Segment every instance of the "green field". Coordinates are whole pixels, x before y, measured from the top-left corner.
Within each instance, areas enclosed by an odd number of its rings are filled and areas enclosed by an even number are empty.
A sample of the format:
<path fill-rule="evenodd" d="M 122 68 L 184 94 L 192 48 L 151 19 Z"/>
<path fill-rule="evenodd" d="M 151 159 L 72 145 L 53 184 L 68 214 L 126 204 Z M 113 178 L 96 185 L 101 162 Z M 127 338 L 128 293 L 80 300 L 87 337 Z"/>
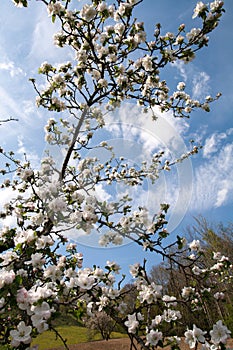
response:
<path fill-rule="evenodd" d="M 61 335 L 61 336 L 67 340 L 66 344 L 68 345 L 80 343 L 89 341 L 90 339 L 88 332 L 91 333 L 90 332 L 87 328 L 83 327 L 73 326 L 58 326 L 60 327 L 56 327 L 56 329 Z M 33 340 L 32 346 L 37 345 L 39 345 L 39 350 L 41 350 L 58 347 L 63 346 L 63 345 L 62 341 L 58 338 L 56 340 L 56 334 L 52 331 L 46 331 Z M 114 332 L 111 334 L 111 338 L 121 338 L 127 336 L 125 335 L 120 333 Z M 94 336 L 93 336 L 92 340 L 98 340 L 102 339 L 100 334 L 98 333 Z"/>

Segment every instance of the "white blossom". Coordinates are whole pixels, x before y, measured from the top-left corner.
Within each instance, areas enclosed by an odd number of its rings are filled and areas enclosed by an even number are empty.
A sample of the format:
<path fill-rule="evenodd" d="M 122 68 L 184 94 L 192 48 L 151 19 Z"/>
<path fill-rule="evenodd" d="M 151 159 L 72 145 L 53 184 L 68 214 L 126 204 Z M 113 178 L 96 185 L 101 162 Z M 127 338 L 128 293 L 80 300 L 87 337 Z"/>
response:
<path fill-rule="evenodd" d="M 191 287 L 183 287 L 182 292 L 181 294 L 184 299 L 185 297 L 185 299 L 190 297 L 190 295 L 191 295 L 195 292 L 195 288 Z"/>
<path fill-rule="evenodd" d="M 224 2 L 220 0 L 216 0 L 210 3 L 210 8 L 212 12 L 214 12 L 218 10 L 223 6 Z"/>
<path fill-rule="evenodd" d="M 89 274 L 88 272 L 84 271 L 80 271 L 79 275 L 78 273 L 78 278 L 76 280 L 75 284 L 81 288 L 84 289 L 88 290 L 91 289 L 96 282 L 95 277 Z"/>
<path fill-rule="evenodd" d="M 203 343 L 205 343 L 205 339 L 204 334 L 205 336 L 206 332 L 204 332 L 199 328 L 195 326 L 197 325 L 193 325 L 193 330 L 188 330 L 184 333 L 185 337 L 185 342 L 188 343 L 188 344 L 191 349 L 195 347 L 198 342 Z"/>
<path fill-rule="evenodd" d="M 62 212 L 66 210 L 67 208 L 65 201 L 61 198 L 57 197 L 59 198 L 54 198 L 49 204 L 48 206 L 50 210 L 51 210 L 56 213 L 58 212 Z"/>
<path fill-rule="evenodd" d="M 128 315 L 128 321 L 125 321 L 125 325 L 127 326 L 129 334 L 130 333 L 131 333 L 135 334 L 139 325 L 139 321 L 143 319 L 143 316 L 139 313 L 135 313 L 131 315 Z"/>
<path fill-rule="evenodd" d="M 49 16 L 56 15 L 60 15 L 63 11 L 64 13 L 65 9 L 63 5 L 62 5 L 60 1 L 58 1 L 54 3 L 53 2 L 48 4 L 47 9 Z"/>
<path fill-rule="evenodd" d="M 23 321 L 22 321 L 17 325 L 17 329 L 16 330 L 12 330 L 10 331 L 10 335 L 12 338 L 11 344 L 13 347 L 17 347 L 21 344 L 19 343 L 29 344 L 31 341 L 31 335 L 32 327 L 30 326 L 26 326 L 25 322 Z"/>
<path fill-rule="evenodd" d="M 221 344 L 219 343 L 225 344 L 227 340 L 230 336 L 231 333 L 226 326 L 223 325 L 222 320 L 220 320 L 215 323 L 217 324 L 214 324 L 213 328 L 210 332 L 211 340 L 215 345 Z"/>
<path fill-rule="evenodd" d="M 31 260 L 28 262 L 26 263 L 31 263 L 33 267 L 40 267 L 45 263 L 45 259 L 43 258 L 43 254 L 41 253 L 35 253 L 31 255 Z"/>
<path fill-rule="evenodd" d="M 96 11 L 95 7 L 92 5 L 85 4 L 80 13 L 81 17 L 82 17 L 87 21 L 89 22 L 90 21 L 94 18 L 97 12 Z"/>
<path fill-rule="evenodd" d="M 13 1 L 15 6 L 19 8 L 22 8 L 23 7 L 23 3 L 22 0 L 18 0 L 20 1 L 17 3 L 13 0 L 11 1 Z"/>
<path fill-rule="evenodd" d="M 198 16 L 203 13 L 203 10 L 204 12 L 207 8 L 206 4 L 205 4 L 201 1 L 199 1 L 196 6 L 194 10 L 194 13 L 192 18 L 194 18 Z"/>
<path fill-rule="evenodd" d="M 141 63 L 141 64 L 147 72 L 148 71 L 152 71 L 153 69 L 153 65 L 152 58 L 150 56 L 146 55 L 146 56 L 142 58 Z"/>
<path fill-rule="evenodd" d="M 164 310 L 164 312 L 162 316 L 163 320 L 164 320 L 169 323 L 172 321 L 176 321 L 177 319 L 181 319 L 182 315 L 181 317 L 181 314 L 179 310 L 170 309 L 166 309 L 168 310 Z"/>
<path fill-rule="evenodd" d="M 0 271 L 0 289 L 4 287 L 4 285 L 9 285 L 14 281 L 15 277 L 15 272 L 13 270 L 9 270 L 9 271 L 3 268 Z"/>
<path fill-rule="evenodd" d="M 199 35 L 201 31 L 201 29 L 199 28 L 192 28 L 190 32 L 186 34 L 187 39 L 190 41 L 191 41 L 197 38 Z"/>
<path fill-rule="evenodd" d="M 152 320 L 151 327 L 154 328 L 158 326 L 163 320 L 163 319 L 162 315 L 156 315 L 154 319 Z"/>
<path fill-rule="evenodd" d="M 150 304 L 157 301 L 157 299 L 161 297 L 162 286 L 160 285 L 156 285 L 153 281 L 150 286 L 149 284 L 148 286 L 142 284 L 140 287 L 140 289 L 138 297 L 141 303 L 145 302 L 145 301 L 149 304 Z"/>
<path fill-rule="evenodd" d="M 185 83 L 183 82 L 179 82 L 177 86 L 177 90 L 182 91 L 185 89 Z"/>
<path fill-rule="evenodd" d="M 157 331 L 159 330 L 154 330 L 152 329 L 146 336 L 146 341 L 147 339 L 146 345 L 150 345 L 155 346 L 158 344 L 159 340 L 162 340 L 162 336 L 163 336 L 162 332 Z"/>
<path fill-rule="evenodd" d="M 200 251 L 201 245 L 199 240 L 194 240 L 189 244 L 189 248 L 193 251 L 197 251 L 196 252 Z"/>

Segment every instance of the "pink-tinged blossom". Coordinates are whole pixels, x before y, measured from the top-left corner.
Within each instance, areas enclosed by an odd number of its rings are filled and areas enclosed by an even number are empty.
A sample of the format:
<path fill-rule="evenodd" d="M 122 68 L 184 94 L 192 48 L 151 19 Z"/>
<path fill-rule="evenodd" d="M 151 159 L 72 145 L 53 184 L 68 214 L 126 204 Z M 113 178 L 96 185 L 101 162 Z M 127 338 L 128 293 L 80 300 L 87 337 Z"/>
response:
<path fill-rule="evenodd" d="M 0 274 L 0 289 L 4 287 L 4 285 L 8 285 L 12 283 L 13 282 L 15 278 L 15 274 L 13 270 L 7 271 L 9 270 L 1 269 Z"/>
<path fill-rule="evenodd" d="M 53 265 L 49 266 L 44 270 L 44 277 L 47 278 L 51 278 L 52 281 L 61 280 L 62 272 L 57 266 L 51 266 Z"/>
<path fill-rule="evenodd" d="M 224 300 L 225 298 L 225 296 L 223 292 L 217 292 L 214 294 L 214 298 L 217 300 Z"/>
<path fill-rule="evenodd" d="M 32 254 L 31 257 L 31 261 L 27 262 L 30 263 L 31 263 L 33 267 L 37 267 L 36 268 L 40 267 L 45 263 L 45 259 L 43 258 L 43 254 L 41 253 L 34 253 L 36 254 Z"/>
<path fill-rule="evenodd" d="M 225 344 L 227 340 L 230 336 L 231 333 L 229 329 L 224 325 L 223 326 L 222 320 L 218 320 L 216 324 L 214 324 L 213 328 L 210 332 L 211 340 L 215 345 L 221 344 L 219 343 Z"/>
<path fill-rule="evenodd" d="M 25 310 L 27 309 L 30 302 L 30 297 L 28 291 L 23 287 L 21 288 L 17 291 L 16 301 L 17 300 L 18 305 L 20 309 Z"/>
<path fill-rule="evenodd" d="M 13 260 L 14 261 L 17 257 L 17 254 L 15 252 L 11 251 L 8 251 L 0 255 L 0 257 L 2 260 L 2 265 L 5 266 L 9 266 Z"/>
<path fill-rule="evenodd" d="M 33 170 L 29 169 L 22 169 L 20 168 L 17 173 L 17 175 L 22 179 L 20 180 L 27 181 L 33 174 Z"/>
<path fill-rule="evenodd" d="M 191 31 L 186 34 L 186 36 L 189 42 L 197 38 L 199 35 L 201 31 L 201 29 L 199 28 L 192 28 Z"/>
<path fill-rule="evenodd" d="M 42 249 L 46 247 L 47 246 L 52 246 L 54 243 L 53 239 L 51 237 L 42 235 L 38 239 L 37 237 L 36 244 L 37 249 Z"/>
<path fill-rule="evenodd" d="M 0 300 L 0 314 L 5 311 L 4 309 L 5 303 L 5 299 L 3 296 Z"/>
<path fill-rule="evenodd" d="M 56 296 L 56 292 L 51 288 L 53 288 L 53 284 L 51 283 L 47 283 L 42 286 L 43 287 L 35 285 L 29 290 L 28 291 L 30 299 L 30 303 L 32 304 L 38 302 L 38 300 L 42 299 L 46 299 L 50 297 Z"/>
<path fill-rule="evenodd" d="M 36 326 L 36 328 L 38 332 L 38 333 L 42 333 L 48 330 L 49 328 L 49 327 L 48 323 L 44 320 L 43 320 L 37 315 L 32 316 L 34 317 L 34 322 L 33 324 L 35 328 Z"/>
<path fill-rule="evenodd" d="M 51 317 L 52 312 L 56 311 L 53 309 L 55 308 L 50 308 L 49 304 L 46 302 L 42 302 L 42 304 L 40 305 L 33 305 L 31 308 L 31 312 L 32 310 L 33 314 L 31 317 L 32 322 L 34 327 L 36 327 L 38 332 L 41 333 L 47 330 L 48 329 L 48 325 L 46 321 Z"/>
<path fill-rule="evenodd" d="M 59 198 L 55 198 L 51 201 L 50 202 L 48 206 L 49 206 L 49 209 L 56 213 L 58 212 L 62 212 L 66 210 L 67 208 L 65 201 L 61 198 L 57 197 Z"/>
<path fill-rule="evenodd" d="M 26 326 L 25 322 L 23 321 L 21 321 L 18 325 L 16 330 L 12 330 L 10 331 L 10 335 L 12 338 L 11 344 L 13 347 L 17 347 L 21 344 L 19 343 L 29 344 L 31 341 L 32 340 L 30 335 L 32 330 L 32 327 L 30 326 Z"/>
<path fill-rule="evenodd" d="M 34 231 L 30 229 L 29 230 L 23 231 L 18 232 L 14 239 L 14 241 L 15 245 L 20 244 L 29 243 L 35 240 L 36 236 Z"/>
<path fill-rule="evenodd" d="M 65 10 L 64 6 L 59 2 L 61 1 L 58 1 L 54 3 L 49 3 L 47 9 L 49 16 L 58 15 L 62 13 L 63 12 L 65 12 Z"/>

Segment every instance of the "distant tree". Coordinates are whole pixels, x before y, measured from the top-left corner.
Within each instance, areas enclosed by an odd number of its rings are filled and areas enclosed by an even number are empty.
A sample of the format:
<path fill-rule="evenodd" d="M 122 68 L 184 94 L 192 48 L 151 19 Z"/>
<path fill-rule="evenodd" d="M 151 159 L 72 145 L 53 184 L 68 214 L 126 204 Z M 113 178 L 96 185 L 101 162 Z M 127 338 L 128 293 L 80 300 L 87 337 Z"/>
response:
<path fill-rule="evenodd" d="M 151 281 L 152 281 L 163 286 L 163 288 L 164 292 L 169 293 L 170 282 L 170 272 L 165 263 L 163 262 L 158 265 L 155 265 L 151 268 L 149 277 Z"/>
<path fill-rule="evenodd" d="M 216 318 L 220 318 L 224 320 L 229 327 L 233 332 L 233 311 L 231 306 L 233 302 L 233 275 L 230 268 L 227 274 L 217 273 L 218 267 L 225 263 L 232 267 L 233 257 L 233 226 L 230 222 L 226 227 L 221 224 L 214 225 L 210 224 L 204 217 L 200 216 L 195 218 L 195 224 L 187 228 L 186 237 L 198 245 L 202 241 L 202 252 L 197 261 L 192 261 L 193 257 L 189 249 L 183 251 L 183 255 L 179 256 L 179 261 L 173 262 L 169 259 L 165 259 L 163 263 L 152 267 L 150 273 L 150 279 L 156 283 L 161 283 L 163 286 L 163 291 L 167 293 L 172 294 L 177 298 L 181 297 L 181 292 L 188 284 L 197 290 L 199 294 L 199 303 L 193 308 L 191 303 L 180 304 L 180 308 L 186 324 L 195 324 L 201 327 L 207 324 L 210 329 Z M 189 271 L 183 269 L 183 262 L 188 258 L 190 262 Z M 202 274 L 201 271 L 207 271 L 212 268 L 212 274 Z M 217 261 L 213 268 L 213 261 Z"/>
<path fill-rule="evenodd" d="M 89 317 L 85 323 L 85 326 L 91 331 L 95 331 L 100 332 L 101 335 L 104 340 L 109 340 L 112 332 L 113 332 L 116 325 L 116 321 L 115 323 L 112 318 L 103 311 L 100 311 Z"/>

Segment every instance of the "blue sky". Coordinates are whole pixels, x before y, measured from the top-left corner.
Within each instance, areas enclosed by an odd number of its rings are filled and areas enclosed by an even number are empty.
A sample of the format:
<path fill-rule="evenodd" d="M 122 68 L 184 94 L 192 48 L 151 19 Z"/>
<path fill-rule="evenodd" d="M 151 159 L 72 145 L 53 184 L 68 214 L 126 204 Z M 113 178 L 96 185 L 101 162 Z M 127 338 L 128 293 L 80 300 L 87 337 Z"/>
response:
<path fill-rule="evenodd" d="M 220 222 L 227 223 L 233 220 L 232 206 L 233 202 L 233 182 L 232 178 L 233 168 L 233 69 L 232 64 L 233 48 L 232 29 L 233 23 L 233 0 L 225 0 L 226 11 L 219 26 L 210 36 L 209 46 L 198 53 L 196 59 L 189 65 L 174 64 L 162 74 L 174 86 L 184 79 L 194 97 L 200 98 L 210 94 L 214 95 L 220 91 L 223 96 L 213 104 L 210 113 L 197 111 L 187 121 L 175 121 L 168 115 L 165 123 L 155 127 L 150 121 L 142 119 L 138 110 L 131 111 L 125 105 L 121 112 L 109 119 L 105 135 L 125 157 L 137 163 L 146 152 L 151 152 L 162 144 L 173 158 L 184 146 L 188 147 L 188 140 L 192 138 L 203 145 L 202 151 L 184 164 L 174 169 L 171 174 L 162 176 L 154 191 L 148 185 L 142 192 L 133 194 L 145 204 L 157 208 L 159 201 L 168 200 L 171 204 L 170 216 L 172 220 L 169 227 L 173 234 L 182 234 L 186 226 L 193 223 L 193 217 L 202 214 L 211 222 Z M 1 145 L 6 148 L 15 150 L 21 158 L 25 152 L 37 168 L 45 148 L 43 126 L 52 115 L 45 110 L 37 109 L 34 102 L 36 96 L 31 85 L 27 80 L 31 77 L 37 77 L 37 70 L 42 62 L 61 63 L 70 59 L 70 52 L 63 51 L 53 46 L 52 37 L 58 23 L 52 24 L 43 5 L 39 1 L 31 0 L 28 9 L 17 9 L 10 0 L 1 0 L 0 9 L 0 120 L 11 116 L 19 119 L 18 123 L 14 122 L 1 126 Z M 152 33 L 156 23 L 161 22 L 164 33 L 176 30 L 181 23 L 187 24 L 187 28 L 198 27 L 198 19 L 191 20 L 196 1 L 190 0 L 144 0 L 135 14 L 139 20 L 144 21 L 147 29 Z M 136 261 L 142 262 L 143 256 L 139 249 L 126 245 L 117 248 L 105 249 L 96 247 L 95 238 L 91 236 L 86 239 L 81 237 L 82 248 L 87 266 L 93 263 L 103 264 L 105 260 L 118 259 L 124 267 Z M 0 198 L 1 205 L 10 193 L 3 192 Z M 148 256 L 151 265 L 156 262 L 156 258 Z M 121 124 L 114 123 L 116 116 Z"/>

